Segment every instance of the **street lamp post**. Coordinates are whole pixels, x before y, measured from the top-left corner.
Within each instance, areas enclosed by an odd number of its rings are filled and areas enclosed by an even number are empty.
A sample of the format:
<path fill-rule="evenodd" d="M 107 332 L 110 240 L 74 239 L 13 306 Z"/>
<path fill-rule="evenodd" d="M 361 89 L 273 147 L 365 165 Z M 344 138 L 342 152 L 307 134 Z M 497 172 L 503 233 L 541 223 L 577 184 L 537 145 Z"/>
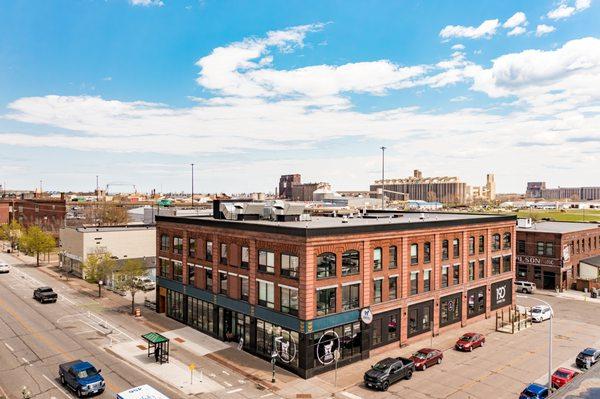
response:
<path fill-rule="evenodd" d="M 521 295 L 517 295 L 518 298 L 525 298 L 529 299 L 536 300 L 546 305 L 550 308 L 551 312 L 549 323 L 549 328 L 548 333 L 549 331 L 548 342 L 548 390 L 551 391 L 552 389 L 552 346 L 553 328 L 552 324 L 553 324 L 552 320 L 554 316 L 554 312 L 551 305 L 545 301 L 538 298 Z"/>
<path fill-rule="evenodd" d="M 381 201 L 381 206 L 382 210 L 384 209 L 385 193 L 385 189 L 384 191 L 385 185 L 384 179 L 385 175 L 384 173 L 385 171 L 385 152 L 386 148 L 387 147 L 383 146 L 379 148 L 382 150 L 382 183 L 381 188 L 382 192 Z"/>
<path fill-rule="evenodd" d="M 192 208 L 194 208 L 194 163 L 191 163 L 191 196 Z"/>

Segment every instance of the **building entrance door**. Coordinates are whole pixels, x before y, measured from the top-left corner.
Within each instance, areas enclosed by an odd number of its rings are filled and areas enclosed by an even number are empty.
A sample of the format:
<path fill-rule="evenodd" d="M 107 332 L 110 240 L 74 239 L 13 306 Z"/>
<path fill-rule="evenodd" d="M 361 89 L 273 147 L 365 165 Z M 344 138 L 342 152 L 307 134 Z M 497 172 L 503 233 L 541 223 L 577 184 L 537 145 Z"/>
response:
<path fill-rule="evenodd" d="M 550 289 L 552 290 L 556 288 L 556 273 L 552 272 L 544 272 L 543 275 L 543 288 L 546 289 Z"/>

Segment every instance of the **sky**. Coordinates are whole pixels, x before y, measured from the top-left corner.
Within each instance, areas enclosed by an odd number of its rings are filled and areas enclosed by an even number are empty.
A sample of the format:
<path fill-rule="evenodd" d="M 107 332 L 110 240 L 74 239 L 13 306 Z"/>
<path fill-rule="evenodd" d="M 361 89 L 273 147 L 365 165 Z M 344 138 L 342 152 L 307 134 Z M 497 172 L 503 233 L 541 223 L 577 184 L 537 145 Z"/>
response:
<path fill-rule="evenodd" d="M 600 7 L 597 0 L 511 1 L 345 1 L 78 0 L 30 1 L 0 0 L 0 182 L 13 189 L 33 189 L 42 184 L 45 191 L 94 190 L 98 176 L 101 188 L 110 183 L 113 190 L 189 191 L 191 184 L 191 163 L 195 164 L 195 192 L 273 192 L 281 174 L 300 173 L 304 182 L 327 181 L 337 190 L 363 190 L 381 176 L 381 149 L 385 145 L 386 178 L 406 177 L 419 168 L 425 176 L 457 176 L 471 185 L 483 185 L 487 172 L 496 174 L 497 192 L 524 192 L 526 181 L 546 181 L 548 186 L 600 185 Z"/>

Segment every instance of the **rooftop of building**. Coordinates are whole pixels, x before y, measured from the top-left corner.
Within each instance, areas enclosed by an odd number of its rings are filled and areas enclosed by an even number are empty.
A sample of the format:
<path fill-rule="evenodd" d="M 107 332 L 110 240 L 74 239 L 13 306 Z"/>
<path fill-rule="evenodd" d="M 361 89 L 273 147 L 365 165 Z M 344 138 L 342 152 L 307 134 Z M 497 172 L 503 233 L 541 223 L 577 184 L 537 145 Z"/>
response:
<path fill-rule="evenodd" d="M 589 258 L 583 259 L 580 261 L 583 262 L 587 264 L 595 266 L 600 268 L 600 255 L 597 255 Z"/>
<path fill-rule="evenodd" d="M 144 230 L 148 230 L 155 229 L 156 226 L 153 224 L 130 224 L 128 225 L 102 226 L 93 226 L 71 227 L 66 227 L 66 229 L 72 229 L 82 233 L 108 232 L 136 231 Z"/>
<path fill-rule="evenodd" d="M 575 232 L 596 229 L 600 227 L 597 223 L 575 222 L 567 222 L 545 221 L 540 222 L 536 222 L 532 223 L 531 227 L 517 227 L 517 231 L 531 232 L 535 232 L 554 233 L 562 234 Z"/>

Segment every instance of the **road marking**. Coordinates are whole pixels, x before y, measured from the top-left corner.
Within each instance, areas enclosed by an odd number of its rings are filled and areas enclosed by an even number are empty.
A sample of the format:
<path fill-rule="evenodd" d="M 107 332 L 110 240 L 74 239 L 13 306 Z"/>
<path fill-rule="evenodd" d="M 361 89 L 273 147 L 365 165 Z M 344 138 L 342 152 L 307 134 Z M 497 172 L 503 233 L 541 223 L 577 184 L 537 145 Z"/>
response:
<path fill-rule="evenodd" d="M 61 388 L 54 382 L 48 377 L 44 374 L 42 376 L 56 388 L 68 398 L 70 399 L 71 397 Z"/>
<path fill-rule="evenodd" d="M 22 359 L 28 366 L 30 364 L 28 360 L 26 358 L 22 357 Z"/>
<path fill-rule="evenodd" d="M 222 373 L 228 375 L 230 375 L 230 373 L 226 372 L 228 371 L 222 370 Z"/>
<path fill-rule="evenodd" d="M 269 394 L 265 394 L 259 397 L 263 398 L 268 397 L 273 395 L 273 393 L 267 393 Z"/>
<path fill-rule="evenodd" d="M 58 298 L 61 299 L 65 300 L 73 305 L 77 305 L 77 303 L 76 303 L 64 295 L 64 294 L 60 294 L 62 295 Z"/>
<path fill-rule="evenodd" d="M 5 346 L 12 352 L 14 352 L 14 350 L 8 343 L 4 343 Z"/>
<path fill-rule="evenodd" d="M 247 383 L 246 382 L 246 380 L 238 380 L 238 383 L 243 384 Z"/>
<path fill-rule="evenodd" d="M 225 392 L 228 394 L 230 394 L 242 391 L 242 388 L 237 388 L 239 389 L 235 389 L 230 391 Z"/>
<path fill-rule="evenodd" d="M 224 381 L 224 384 L 228 386 L 228 387 L 232 387 L 233 385 L 226 381 Z"/>
<path fill-rule="evenodd" d="M 348 392 L 343 391 L 339 393 L 351 399 L 361 399 L 363 398 L 359 396 Z"/>

